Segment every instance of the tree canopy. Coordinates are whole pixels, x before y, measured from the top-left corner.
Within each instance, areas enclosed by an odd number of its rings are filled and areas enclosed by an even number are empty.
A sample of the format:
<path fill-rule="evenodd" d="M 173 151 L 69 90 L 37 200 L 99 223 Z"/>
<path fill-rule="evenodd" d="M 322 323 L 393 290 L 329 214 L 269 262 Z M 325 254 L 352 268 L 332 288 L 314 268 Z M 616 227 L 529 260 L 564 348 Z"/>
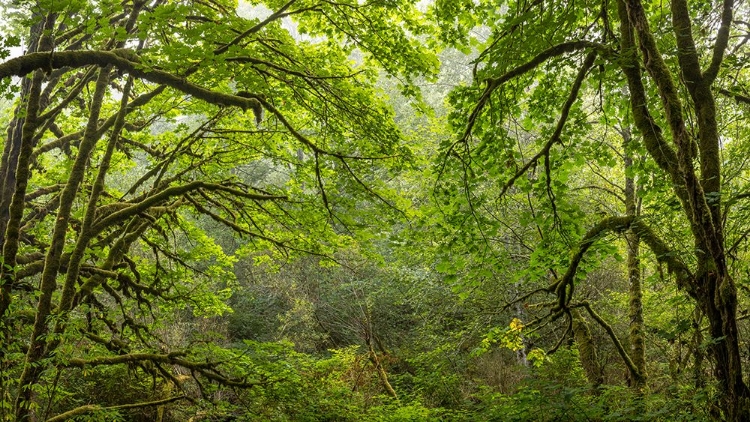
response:
<path fill-rule="evenodd" d="M 83 1 L 20 0 L 1 6 L 0 68 L 3 154 L 0 163 L 0 346 L 0 420 L 317 420 L 750 420 L 750 390 L 747 384 L 747 267 L 748 207 L 745 49 L 750 35 L 745 2 L 610 0 L 587 1 L 521 0 L 504 2 L 439 0 Z"/>

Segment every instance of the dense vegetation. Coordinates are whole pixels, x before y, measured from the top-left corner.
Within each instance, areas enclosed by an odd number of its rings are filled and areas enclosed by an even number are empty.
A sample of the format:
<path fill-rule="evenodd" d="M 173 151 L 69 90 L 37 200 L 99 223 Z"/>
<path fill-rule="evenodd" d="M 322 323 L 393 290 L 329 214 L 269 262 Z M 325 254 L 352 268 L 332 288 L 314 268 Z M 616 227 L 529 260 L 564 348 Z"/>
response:
<path fill-rule="evenodd" d="M 750 10 L 745 2 L 617 0 L 434 0 L 184 0 L 17 0 L 0 4 L 0 121 L 5 128 L 0 173 L 0 421 L 278 421 L 515 421 L 750 420 L 749 240 L 750 232 L 750 126 L 743 120 L 750 102 L 750 76 L 745 75 Z"/>

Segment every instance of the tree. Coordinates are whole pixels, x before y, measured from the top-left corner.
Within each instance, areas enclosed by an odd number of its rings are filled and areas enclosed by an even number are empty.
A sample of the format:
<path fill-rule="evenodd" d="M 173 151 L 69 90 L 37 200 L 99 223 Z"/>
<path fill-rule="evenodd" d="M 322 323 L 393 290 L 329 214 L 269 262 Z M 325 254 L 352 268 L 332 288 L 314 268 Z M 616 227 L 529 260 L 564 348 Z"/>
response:
<path fill-rule="evenodd" d="M 571 318 L 571 310 L 581 307 L 606 327 L 586 301 L 576 299 L 579 268 L 584 261 L 612 241 L 611 233 L 636 237 L 668 268 L 678 286 L 690 295 L 708 322 L 709 350 L 714 366 L 714 378 L 720 387 L 719 404 L 725 420 L 750 420 L 750 391 L 744 381 L 740 355 L 734 261 L 728 251 L 745 236 L 724 230 L 733 217 L 731 205 L 745 196 L 746 187 L 734 179 L 728 184 L 721 168 L 733 157 L 722 157 L 722 146 L 745 142 L 735 131 L 733 101 L 748 102 L 742 92 L 747 77 L 740 64 L 745 50 L 746 29 L 737 17 L 745 15 L 744 4 L 678 0 L 655 2 L 640 0 L 620 0 L 599 2 L 517 1 L 498 6 L 493 2 L 436 2 L 433 13 L 441 23 L 446 42 L 468 46 L 470 29 L 483 24 L 492 31 L 487 40 L 473 40 L 480 49 L 475 64 L 475 85 L 455 91 L 453 124 L 458 133 L 457 140 L 444 145 L 446 169 L 442 176 L 449 179 L 458 174 L 464 181 L 464 195 L 477 215 L 490 200 L 486 187 L 495 183 L 494 194 L 503 197 L 519 189 L 530 189 L 544 200 L 552 221 L 547 228 L 575 236 L 571 258 L 561 265 L 548 267 L 552 282 L 537 292 L 555 294 L 548 318 Z M 567 179 L 582 163 L 584 151 L 597 150 L 586 137 L 625 116 L 633 120 L 639 145 L 654 167 L 644 178 L 668 180 L 668 191 L 659 200 L 676 206 L 670 210 L 672 223 L 685 228 L 681 238 L 664 239 L 648 217 L 653 211 L 664 211 L 664 205 L 644 204 L 643 214 L 605 216 L 582 234 L 574 228 L 581 225 L 580 208 L 571 207 Z M 638 374 L 638 367 L 620 345 L 621 353 L 632 373 Z M 518 126 L 528 135 L 522 138 L 513 135 Z"/>
<path fill-rule="evenodd" d="M 33 420 L 58 410 L 57 420 L 105 409 L 94 404 L 62 409 L 55 402 L 53 373 L 126 365 L 181 390 L 185 384 L 169 368 L 178 367 L 190 373 L 197 384 L 207 381 L 234 387 L 249 387 L 265 381 L 241 370 L 240 358 L 211 358 L 211 350 L 171 343 L 160 337 L 157 323 L 168 323 L 168 313 L 187 306 L 196 313 L 217 314 L 227 310 L 222 301 L 231 287 L 231 259 L 202 228 L 207 220 L 222 224 L 247 240 L 241 252 L 290 253 L 303 252 L 326 256 L 347 238 L 330 229 L 356 230 L 357 212 L 347 212 L 349 203 L 363 195 L 393 207 L 396 199 L 366 175 L 377 165 L 378 171 L 388 172 L 388 159 L 408 157 L 390 113 L 373 88 L 379 67 L 400 79 L 403 90 L 413 96 L 412 76 L 431 71 L 435 61 L 414 38 L 425 30 L 409 1 L 374 2 L 297 0 L 256 2 L 239 7 L 234 1 L 176 2 L 134 0 L 122 2 L 17 2 L 4 7 L 19 27 L 29 27 L 23 54 L 0 64 L 0 76 L 7 94 L 17 93 L 0 164 L 0 237 L 3 259 L 0 306 L 2 376 L 3 420 Z M 109 410 L 159 405 L 186 397 L 177 394 L 156 402 L 135 403 Z M 6 37 L 5 46 L 12 46 L 17 37 Z M 22 77 L 18 88 L 10 77 Z"/>

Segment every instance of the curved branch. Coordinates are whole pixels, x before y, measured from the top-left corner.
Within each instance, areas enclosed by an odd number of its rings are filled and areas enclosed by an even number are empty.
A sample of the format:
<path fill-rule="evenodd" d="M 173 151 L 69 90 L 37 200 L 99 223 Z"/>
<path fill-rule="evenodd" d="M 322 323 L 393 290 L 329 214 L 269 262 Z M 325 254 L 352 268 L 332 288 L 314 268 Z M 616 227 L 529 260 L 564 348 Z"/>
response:
<path fill-rule="evenodd" d="M 130 49 L 118 49 L 110 51 L 84 51 L 80 50 L 57 52 L 51 57 L 49 53 L 32 53 L 6 61 L 0 65 L 0 80 L 13 76 L 24 76 L 37 69 L 71 67 L 75 68 L 93 65 L 104 67 L 110 65 L 137 78 L 167 86 L 212 104 L 218 105 L 239 107 L 244 110 L 251 109 L 256 113 L 256 118 L 260 118 L 257 111 L 260 107 L 260 102 L 252 95 L 246 97 L 221 93 L 201 87 L 171 73 L 155 69 L 150 69 L 141 64 L 139 56 Z"/>
<path fill-rule="evenodd" d="M 713 83 L 718 74 L 728 43 L 732 21 L 734 1 L 732 0 L 724 0 L 722 13 L 721 24 L 718 31 L 716 41 L 714 45 L 711 63 L 703 74 L 704 82 L 709 85 Z"/>
<path fill-rule="evenodd" d="M 551 286 L 558 297 L 558 303 L 555 309 L 565 309 L 572 297 L 573 283 L 579 265 L 588 249 L 599 239 L 604 235 L 610 232 L 619 233 L 632 229 L 651 250 L 655 255 L 658 262 L 667 264 L 668 271 L 676 276 L 679 287 L 689 289 L 690 283 L 686 282 L 694 277 L 685 264 L 680 261 L 674 253 L 650 228 L 645 222 L 635 216 L 625 216 L 623 217 L 609 217 L 599 222 L 588 231 L 579 245 L 579 249 L 572 257 L 567 270 L 563 277 Z"/>
<path fill-rule="evenodd" d="M 585 302 L 575 305 L 576 306 L 584 307 L 592 318 L 606 331 L 625 364 L 633 375 L 639 378 L 643 378 L 643 374 L 638 369 L 623 346 L 622 343 L 617 336 L 612 327 L 593 310 L 589 303 Z"/>
<path fill-rule="evenodd" d="M 132 409 L 146 407 L 159 406 L 181 400 L 186 400 L 189 398 L 183 395 L 155 401 L 135 403 L 114 406 L 104 407 L 96 405 L 84 405 L 50 418 L 45 422 L 60 422 L 72 419 L 72 417 L 98 411 L 119 410 Z"/>
<path fill-rule="evenodd" d="M 658 262 L 662 263 L 667 265 L 668 272 L 675 275 L 677 279 L 678 287 L 683 288 L 690 292 L 691 288 L 688 280 L 695 278 L 690 270 L 666 244 L 643 220 L 636 218 L 633 222 L 631 226 L 634 232 L 651 250 L 654 254 Z"/>
<path fill-rule="evenodd" d="M 538 54 L 533 58 L 527 62 L 507 72 L 500 77 L 486 79 L 487 86 L 469 117 L 468 122 L 461 140 L 467 140 L 478 117 L 492 94 L 495 90 L 506 82 L 516 77 L 526 73 L 534 69 L 553 57 L 559 56 L 574 51 L 586 49 L 594 49 L 607 54 L 612 53 L 609 49 L 600 44 L 588 41 L 573 41 L 559 44 L 551 47 Z"/>
<path fill-rule="evenodd" d="M 554 132 L 541 151 L 533 157 L 520 169 L 515 174 L 511 179 L 507 181 L 501 190 L 499 196 L 503 196 L 513 185 L 517 179 L 526 173 L 532 166 L 536 166 L 539 159 L 543 157 L 549 157 L 549 153 L 552 146 L 556 143 L 560 142 L 560 137 L 567 121 L 570 110 L 577 99 L 580 88 L 588 72 L 593 65 L 597 54 L 595 51 L 589 53 L 586 57 L 583 65 L 579 71 L 573 84 L 569 95 L 563 107 Z"/>
<path fill-rule="evenodd" d="M 231 47 L 237 44 L 247 37 L 259 31 L 268 24 L 273 21 L 279 19 L 288 15 L 285 11 L 294 4 L 297 0 L 290 0 L 280 8 L 280 9 L 273 13 L 265 19 L 244 32 L 240 34 L 231 41 L 214 51 L 214 54 L 221 54 L 227 51 Z"/>
<path fill-rule="evenodd" d="M 184 185 L 169 187 L 152 195 L 137 203 L 131 205 L 125 208 L 114 212 L 97 221 L 92 227 L 92 231 L 97 233 L 108 226 L 122 221 L 128 218 L 143 212 L 167 199 L 185 194 L 200 189 L 204 189 L 210 191 L 222 191 L 243 198 L 257 201 L 264 200 L 284 200 L 288 197 L 280 195 L 265 195 L 249 193 L 242 190 L 216 184 L 208 183 L 201 181 L 195 181 Z"/>
<path fill-rule="evenodd" d="M 604 235 L 610 232 L 614 232 L 621 233 L 628 229 L 635 219 L 633 215 L 623 217 L 611 217 L 604 219 L 587 231 L 579 246 L 578 251 L 572 256 L 567 270 L 563 277 L 553 285 L 555 292 L 558 297 L 558 304 L 556 309 L 564 309 L 572 296 L 573 282 L 579 265 L 585 254 L 592 245 L 600 238 Z"/>

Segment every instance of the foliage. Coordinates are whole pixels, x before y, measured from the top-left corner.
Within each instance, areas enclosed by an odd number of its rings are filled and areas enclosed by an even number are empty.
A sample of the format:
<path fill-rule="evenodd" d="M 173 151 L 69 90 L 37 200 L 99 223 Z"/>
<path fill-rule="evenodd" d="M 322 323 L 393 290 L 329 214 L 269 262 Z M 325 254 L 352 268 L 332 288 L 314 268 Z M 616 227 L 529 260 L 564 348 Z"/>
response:
<path fill-rule="evenodd" d="M 235 3 L 231 2 L 17 2 L 3 6 L 10 31 L 3 45 L 14 48 L 24 38 L 24 52 L 0 64 L 0 73 L 8 95 L 18 91 L 14 105 L 4 110 L 8 129 L 0 168 L 3 260 L 0 311 L 2 318 L 2 420 L 31 420 L 47 405 L 62 418 L 134 408 L 160 408 L 152 401 L 86 404 L 78 391 L 68 401 L 54 374 L 104 377 L 110 368 L 122 367 L 175 388 L 165 400 L 188 400 L 196 387 L 204 398 L 216 393 L 206 382 L 229 388 L 250 388 L 260 381 L 251 368 L 235 369 L 233 352 L 217 348 L 221 344 L 203 328 L 182 330 L 176 328 L 232 312 L 226 303 L 237 286 L 232 268 L 237 259 L 252 255 L 258 262 L 309 254 L 332 260 L 335 250 L 353 243 L 353 234 L 368 234 L 355 204 L 363 203 L 391 217 L 403 203 L 383 181 L 410 156 L 388 107 L 373 86 L 380 69 L 402 80 L 401 90 L 416 99 L 419 91 L 411 82 L 417 75 L 429 74 L 436 65 L 433 55 L 414 39 L 427 29 L 410 2 L 339 3 L 308 1 Z M 190 381 L 178 379 L 189 372 Z"/>
<path fill-rule="evenodd" d="M 750 420 L 750 392 L 745 379 L 748 363 L 748 153 L 746 109 L 747 3 L 739 2 L 621 0 L 589 1 L 385 0 L 21 1 L 1 5 L 0 123 L 5 127 L 0 162 L 0 420 L 319 421 L 513 421 Z"/>

